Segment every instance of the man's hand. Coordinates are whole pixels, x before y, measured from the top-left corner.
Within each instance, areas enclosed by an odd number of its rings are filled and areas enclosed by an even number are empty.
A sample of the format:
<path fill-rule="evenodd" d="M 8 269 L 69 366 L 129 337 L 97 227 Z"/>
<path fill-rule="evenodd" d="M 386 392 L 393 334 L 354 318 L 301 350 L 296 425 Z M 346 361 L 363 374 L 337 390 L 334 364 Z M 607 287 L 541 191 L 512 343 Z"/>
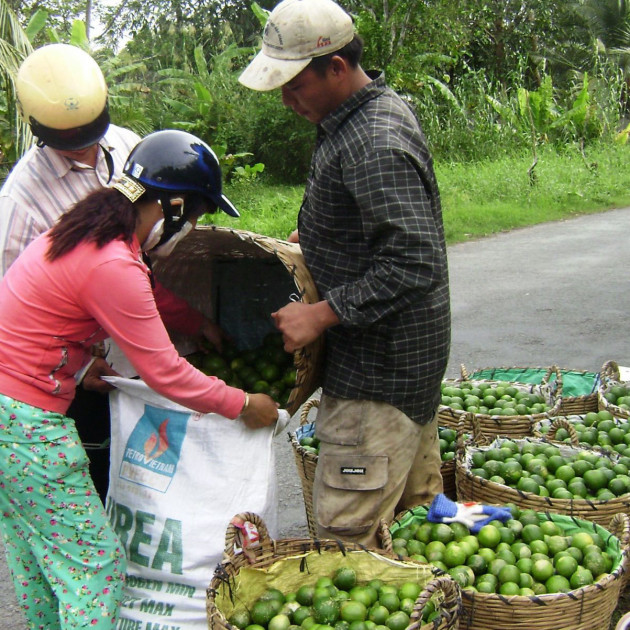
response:
<path fill-rule="evenodd" d="M 326 301 L 321 301 L 314 304 L 306 304 L 299 302 L 293 302 L 283 307 L 271 315 L 277 328 L 282 332 L 285 352 L 293 352 L 309 344 L 319 337 L 326 329 L 339 323 L 339 319 Z"/>
<path fill-rule="evenodd" d="M 81 384 L 85 390 L 106 393 L 113 390 L 115 388 L 105 381 L 101 379 L 101 376 L 120 376 L 103 358 L 97 357 L 88 369 L 81 382 Z"/>
<path fill-rule="evenodd" d="M 299 233 L 297 229 L 291 233 L 287 239 L 288 242 L 295 243 L 299 243 Z"/>

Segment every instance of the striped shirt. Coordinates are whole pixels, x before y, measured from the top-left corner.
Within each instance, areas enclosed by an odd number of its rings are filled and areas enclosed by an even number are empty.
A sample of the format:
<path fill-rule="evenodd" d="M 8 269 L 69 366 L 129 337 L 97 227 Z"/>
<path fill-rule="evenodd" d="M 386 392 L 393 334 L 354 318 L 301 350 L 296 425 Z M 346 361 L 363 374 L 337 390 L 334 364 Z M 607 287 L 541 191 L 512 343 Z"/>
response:
<path fill-rule="evenodd" d="M 337 398 L 382 400 L 398 408 L 421 425 L 431 420 L 439 402 L 440 385 L 448 360 L 450 340 L 450 307 L 447 260 L 439 192 L 425 138 L 412 112 L 379 76 L 323 119 L 318 128 L 318 140 L 298 220 L 300 243 L 306 262 L 322 298 L 328 301 L 341 323 L 326 331 L 326 359 L 323 378 L 323 392 Z"/>
<path fill-rule="evenodd" d="M 105 186 L 121 175 L 124 164 L 131 150 L 141 140 L 134 132 L 110 124 L 107 133 L 99 143 L 96 167 L 92 168 L 59 155 L 56 151 L 47 146 L 41 147 L 34 146 L 17 162 L 0 191 L 0 244 L 2 251 L 0 258 L 0 277 L 4 277 L 8 268 L 31 241 L 54 225 L 57 219 L 77 202 L 94 190 Z M 105 151 L 110 153 L 113 163 L 113 175 L 109 171 Z"/>

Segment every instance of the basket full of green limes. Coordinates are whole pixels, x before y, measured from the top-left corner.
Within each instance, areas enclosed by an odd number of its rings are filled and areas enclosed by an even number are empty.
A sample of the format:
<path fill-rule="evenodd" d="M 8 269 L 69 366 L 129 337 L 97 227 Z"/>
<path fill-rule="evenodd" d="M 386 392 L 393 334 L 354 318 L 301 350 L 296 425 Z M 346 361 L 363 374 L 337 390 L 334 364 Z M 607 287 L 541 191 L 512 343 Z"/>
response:
<path fill-rule="evenodd" d="M 613 360 L 605 362 L 600 373 L 600 379 L 598 389 L 598 408 L 601 410 L 607 410 L 614 416 L 626 419 L 630 419 L 630 383 L 622 380 L 619 365 Z"/>
<path fill-rule="evenodd" d="M 477 368 L 470 373 L 462 363 L 461 368 L 461 379 L 470 381 L 483 380 L 509 382 L 533 385 L 540 385 L 548 388 L 561 386 L 561 405 L 559 413 L 565 415 L 585 413 L 598 410 L 597 389 L 600 376 L 598 372 L 554 367 L 539 367 L 535 366 L 525 367 L 518 366 Z M 562 382 L 554 383 L 558 375 Z"/>
<path fill-rule="evenodd" d="M 318 458 L 319 441 L 315 435 L 315 423 L 309 420 L 310 410 L 319 408 L 319 398 L 311 398 L 303 404 L 300 414 L 300 425 L 295 432 L 289 433 L 289 440 L 292 446 L 296 465 L 302 488 L 308 529 L 310 536 L 317 537 L 317 530 L 313 505 L 313 485 Z"/>
<path fill-rule="evenodd" d="M 238 545 L 234 546 L 235 532 L 231 524 L 227 531 L 225 560 L 218 566 L 207 592 L 208 625 L 211 630 L 309 630 L 317 626 L 318 630 L 345 630 L 380 626 L 388 630 L 415 630 L 422 628 L 441 630 L 457 628 L 459 607 L 461 603 L 459 587 L 456 582 L 430 565 L 414 563 L 386 552 L 370 551 L 359 545 L 331 540 L 303 539 L 271 540 L 264 524 L 254 513 L 239 515 L 240 521 L 247 521 L 257 528 L 260 539 L 241 553 Z"/>
<path fill-rule="evenodd" d="M 156 278 L 162 285 L 219 325 L 233 343 L 226 343 L 222 353 L 208 352 L 201 362 L 201 369 L 250 392 L 269 394 L 292 414 L 312 395 L 319 385 L 324 339 L 320 337 L 296 352 L 287 355 L 272 333 L 277 333 L 269 315 L 291 301 L 313 303 L 319 300 L 318 293 L 298 245 L 247 231 L 215 226 L 198 226 L 179 244 L 168 258 L 156 260 L 153 266 Z"/>
<path fill-rule="evenodd" d="M 617 513 L 630 513 L 630 477 L 628 473 L 630 459 L 617 453 L 582 447 L 577 443 L 574 430 L 565 421 L 558 419 L 552 426 L 546 439 L 533 437 L 516 439 L 498 437 L 491 442 L 477 431 L 471 439 L 459 441 L 456 459 L 456 473 L 457 495 L 460 501 L 469 500 L 492 504 L 511 502 L 520 507 L 563 514 L 596 522 L 605 527 Z M 554 443 L 554 432 L 564 425 L 570 428 L 574 442 L 570 444 Z"/>
<path fill-rule="evenodd" d="M 535 436 L 546 437 L 553 426 L 560 425 L 555 432 L 554 440 L 559 442 L 572 443 L 577 439 L 577 443 L 588 448 L 597 447 L 625 458 L 626 466 L 630 465 L 630 421 L 614 416 L 607 410 L 601 410 L 579 415 L 558 416 L 539 423 L 535 428 Z M 572 438 L 571 429 L 575 432 L 575 438 Z M 568 423 L 568 427 L 563 423 Z"/>
<path fill-rule="evenodd" d="M 517 437 L 532 435 L 534 425 L 542 419 L 552 417 L 558 414 L 562 403 L 562 376 L 553 366 L 541 383 L 531 384 L 506 381 L 460 379 L 443 381 L 441 389 L 441 400 L 438 410 L 438 421 L 441 426 L 456 428 L 463 424 L 466 429 L 472 429 L 470 419 L 475 417 L 485 435 L 502 435 Z M 550 379 L 552 373 L 557 377 Z"/>
<path fill-rule="evenodd" d="M 462 523 L 431 523 L 426 520 L 427 508 L 420 506 L 398 516 L 388 529 L 381 529 L 383 549 L 431 563 L 456 580 L 462 588 L 462 608 L 460 625 L 471 630 L 489 630 L 509 627 L 548 630 L 608 630 L 628 566 L 628 555 L 630 540 L 630 525 L 627 515 L 615 515 L 606 529 L 594 523 L 561 515 L 520 508 L 511 504 L 512 518 L 506 522 L 492 521 L 473 533 Z"/>

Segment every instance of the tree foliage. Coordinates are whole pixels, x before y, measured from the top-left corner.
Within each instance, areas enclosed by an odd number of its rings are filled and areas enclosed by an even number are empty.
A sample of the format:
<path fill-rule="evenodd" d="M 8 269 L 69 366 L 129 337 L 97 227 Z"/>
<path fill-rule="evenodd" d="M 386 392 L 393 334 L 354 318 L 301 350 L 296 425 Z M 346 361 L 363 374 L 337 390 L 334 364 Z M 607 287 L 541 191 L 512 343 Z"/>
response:
<path fill-rule="evenodd" d="M 416 111 L 438 159 L 482 159 L 496 154 L 522 151 L 542 142 L 582 142 L 617 131 L 625 109 L 630 51 L 630 26 L 626 4 L 603 0 L 348 0 L 342 3 L 350 11 L 365 42 L 363 67 L 384 69 L 388 81 Z M 92 0 L 38 0 L 36 5 L 17 0 L 0 0 L 13 16 L 26 48 L 10 45 L 5 52 L 5 102 L 0 102 L 0 143 L 7 148 L 12 113 L 10 82 L 25 49 L 51 41 L 70 41 L 89 50 L 102 67 L 108 83 L 113 120 L 144 134 L 155 129 L 171 127 L 188 129 L 218 147 L 234 169 L 239 166 L 244 173 L 258 173 L 257 163 L 265 163 L 265 174 L 291 181 L 301 181 L 308 167 L 315 129 L 283 106 L 277 92 L 256 93 L 241 87 L 236 78 L 258 49 L 266 12 L 274 7 L 276 0 L 245 3 L 234 0 L 155 0 L 149 4 L 136 0 L 120 0 L 92 5 Z M 17 35 L 5 30 L 1 40 L 11 42 Z"/>

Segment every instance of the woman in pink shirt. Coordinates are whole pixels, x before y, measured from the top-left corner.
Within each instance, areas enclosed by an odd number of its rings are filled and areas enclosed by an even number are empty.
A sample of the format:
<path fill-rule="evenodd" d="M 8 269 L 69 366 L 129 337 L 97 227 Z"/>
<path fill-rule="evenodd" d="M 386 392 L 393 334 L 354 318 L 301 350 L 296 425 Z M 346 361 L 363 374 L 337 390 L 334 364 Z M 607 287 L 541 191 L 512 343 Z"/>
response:
<path fill-rule="evenodd" d="M 95 191 L 60 218 L 55 226 L 31 243 L 11 267 L 0 286 L 0 522 L 16 591 L 31 627 L 51 630 L 77 628 L 114 628 L 125 570 L 124 550 L 109 523 L 88 471 L 88 461 L 72 419 L 64 415 L 74 395 L 75 375 L 89 360 L 92 344 L 111 336 L 148 386 L 173 401 L 203 413 L 215 412 L 243 422 L 252 429 L 270 425 L 279 417 L 276 403 L 266 394 L 248 394 L 198 370 L 177 354 L 157 310 L 143 251 L 166 256 L 204 213 L 220 209 L 238 217 L 236 209 L 221 192 L 220 168 L 211 148 L 194 136 L 180 131 L 161 131 L 149 135 L 134 148 L 125 165 L 123 178 L 113 187 Z"/>

